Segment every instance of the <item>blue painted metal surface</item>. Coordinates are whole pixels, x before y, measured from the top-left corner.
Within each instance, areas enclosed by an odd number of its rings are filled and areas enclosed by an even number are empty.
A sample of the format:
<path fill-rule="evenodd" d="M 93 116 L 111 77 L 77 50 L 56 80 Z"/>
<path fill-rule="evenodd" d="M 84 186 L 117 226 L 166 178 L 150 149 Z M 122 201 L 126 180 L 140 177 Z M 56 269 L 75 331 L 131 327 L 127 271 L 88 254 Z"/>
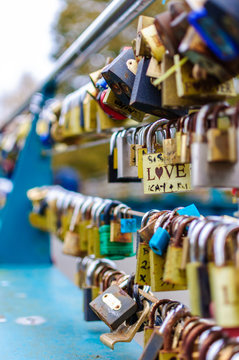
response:
<path fill-rule="evenodd" d="M 6 360 L 91 360 L 95 359 L 114 360 L 134 360 L 138 359 L 142 351 L 141 347 L 134 342 L 115 345 L 115 351 L 111 350 L 101 343 L 99 338 L 102 333 L 109 332 L 109 328 L 102 322 L 96 322 L 88 323 L 83 320 L 82 305 L 82 292 L 72 284 L 53 266 L 26 266 L 22 267 L 10 266 L 0 268 L 0 358 Z M 16 318 L 37 315 L 47 319 L 44 324 L 34 326 L 20 325 L 15 322 Z M 1 316 L 6 318 L 7 322 L 1 322 Z"/>
<path fill-rule="evenodd" d="M 20 154 L 16 166 L 13 177 L 13 191 L 8 197 L 7 202 L 1 213 L 0 246 L 0 263 L 50 263 L 49 246 L 49 234 L 36 229 L 31 226 L 28 219 L 28 215 L 31 209 L 31 204 L 26 195 L 27 190 L 33 187 L 52 184 L 51 158 L 41 156 L 42 145 L 36 133 L 36 125 L 39 115 L 36 111 L 33 121 L 31 129 L 26 141 L 25 145 Z"/>

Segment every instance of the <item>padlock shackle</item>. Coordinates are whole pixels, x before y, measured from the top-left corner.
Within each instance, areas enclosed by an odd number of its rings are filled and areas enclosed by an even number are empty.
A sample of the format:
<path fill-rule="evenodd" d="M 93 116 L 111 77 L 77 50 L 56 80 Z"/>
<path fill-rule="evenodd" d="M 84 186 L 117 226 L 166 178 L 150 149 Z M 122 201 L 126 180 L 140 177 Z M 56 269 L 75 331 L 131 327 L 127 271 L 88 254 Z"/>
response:
<path fill-rule="evenodd" d="M 214 261 L 216 266 L 222 266 L 226 265 L 226 258 L 225 249 L 227 240 L 229 236 L 236 232 L 239 232 L 239 224 L 237 223 L 238 224 L 225 225 L 221 227 L 219 232 L 218 230 L 216 233 L 215 238 L 213 245 L 214 253 Z M 239 242 L 237 238 L 237 248 L 239 248 Z"/>
<path fill-rule="evenodd" d="M 198 259 L 200 263 L 205 264 L 207 263 L 208 255 L 207 251 L 208 249 L 208 243 L 210 240 L 213 233 L 217 227 L 217 226 L 221 224 L 220 222 L 208 222 L 204 227 L 201 232 L 198 239 L 198 249 L 199 247 Z"/>
<path fill-rule="evenodd" d="M 65 198 L 63 204 L 63 211 L 67 210 L 71 204 L 72 200 L 74 197 L 74 193 L 69 193 Z"/>
<path fill-rule="evenodd" d="M 210 347 L 213 343 L 219 339 L 225 338 L 226 336 L 223 332 L 221 327 L 217 326 L 212 326 L 212 327 L 202 332 L 199 338 L 198 344 L 199 350 L 199 360 L 201 360 L 205 359 L 207 353 Z"/>
<path fill-rule="evenodd" d="M 91 222 L 92 226 L 96 225 L 96 221 L 95 221 L 96 219 L 95 218 L 97 209 L 99 209 L 99 208 L 104 201 L 102 198 L 97 198 L 100 200 L 96 200 L 94 204 L 91 209 L 91 215 L 90 213 Z"/>
<path fill-rule="evenodd" d="M 104 201 L 99 207 L 96 212 L 95 217 L 95 223 L 96 223 L 99 228 L 101 224 L 101 214 L 104 210 L 107 204 L 111 203 L 113 201 L 109 199 L 105 199 Z"/>
<path fill-rule="evenodd" d="M 74 231 L 76 224 L 80 211 L 81 207 L 83 204 L 85 200 L 85 197 L 81 198 L 83 199 L 78 198 L 76 203 L 75 201 L 75 203 L 71 219 L 69 229 L 70 231 Z"/>
<path fill-rule="evenodd" d="M 168 322 L 165 328 L 164 329 L 163 335 L 164 343 L 163 347 L 164 351 L 172 351 L 173 335 L 172 337 L 173 330 L 177 323 L 181 320 L 191 316 L 191 315 L 190 311 L 186 308 L 181 308 L 173 314 L 173 315 Z"/>
<path fill-rule="evenodd" d="M 122 130 L 117 130 L 119 131 L 115 131 L 112 135 L 110 141 L 110 155 L 113 155 L 114 148 L 116 147 L 117 137 Z"/>
<path fill-rule="evenodd" d="M 147 153 L 150 154 L 154 153 L 155 151 L 155 149 L 153 149 L 153 144 L 152 139 L 153 135 L 157 129 L 162 128 L 162 126 L 168 123 L 170 121 L 166 119 L 160 119 L 155 122 L 150 126 L 148 131 L 147 134 L 146 145 L 147 149 Z"/>
<path fill-rule="evenodd" d="M 81 218 L 82 220 L 86 220 L 87 218 L 87 212 L 88 214 L 90 209 L 91 211 L 91 209 L 94 204 L 95 198 L 93 197 L 89 197 L 83 205 L 82 204 L 81 211 Z"/>
<path fill-rule="evenodd" d="M 194 344 L 197 338 L 205 331 L 212 327 L 213 325 L 209 323 L 203 322 L 199 322 L 189 333 L 186 341 L 183 348 L 183 355 L 187 358 L 191 358 L 192 356 L 192 355 Z"/>
<path fill-rule="evenodd" d="M 192 222 L 192 221 L 196 219 L 196 217 L 185 217 L 183 221 L 180 223 L 176 232 L 173 245 L 176 247 L 182 247 L 182 237 L 183 233 L 185 230 L 186 226 Z"/>
<path fill-rule="evenodd" d="M 120 204 L 122 204 L 118 201 L 111 201 L 110 203 L 106 204 L 106 207 L 104 209 L 104 224 L 106 225 L 110 225 L 111 210 L 113 209 Z"/>
<path fill-rule="evenodd" d="M 158 301 L 152 305 L 149 315 L 149 325 L 148 323 L 149 328 L 154 328 L 155 321 L 155 317 L 156 311 L 160 306 L 165 304 L 171 301 L 172 300 L 166 299 L 162 299 Z"/>
<path fill-rule="evenodd" d="M 218 124 L 218 116 L 220 112 L 228 108 L 229 106 L 227 104 L 223 103 L 221 104 L 216 105 L 214 109 L 212 114 L 212 118 L 210 122 L 210 128 L 215 129 L 217 128 Z"/>
<path fill-rule="evenodd" d="M 120 204 L 114 208 L 113 216 L 114 220 L 119 220 L 121 217 L 121 210 L 127 208 L 127 205 L 122 203 Z"/>
<path fill-rule="evenodd" d="M 145 227 L 147 223 L 148 219 L 149 221 L 150 216 L 154 214 L 159 212 L 158 210 L 154 209 L 151 210 L 145 213 L 141 221 L 141 228 Z"/>
<path fill-rule="evenodd" d="M 172 125 L 174 124 L 175 126 L 175 120 L 170 120 L 167 124 L 165 128 L 166 132 L 166 139 L 170 139 L 172 138 L 170 130 L 171 125 Z"/>
<path fill-rule="evenodd" d="M 199 141 L 202 141 L 202 139 L 205 135 L 206 128 L 206 124 L 207 116 L 211 113 L 213 109 L 213 105 L 211 104 L 207 104 L 209 105 L 204 105 L 200 110 L 197 115 L 196 122 L 196 135 L 199 139 Z"/>
<path fill-rule="evenodd" d="M 189 240 L 190 246 L 190 262 L 196 262 L 198 259 L 198 239 L 201 232 L 203 228 L 207 223 L 207 220 L 203 219 L 205 220 L 198 220 L 200 221 L 194 220 L 198 222 L 193 226 L 193 228 L 190 232 Z"/>
<path fill-rule="evenodd" d="M 91 286 L 93 285 L 94 277 L 94 273 L 96 270 L 98 266 L 103 265 L 110 267 L 112 271 L 113 270 L 117 269 L 117 268 L 116 264 L 112 261 L 108 259 L 96 259 L 88 265 L 90 266 L 88 268 L 87 266 L 86 273 L 85 282 L 87 286 Z"/>

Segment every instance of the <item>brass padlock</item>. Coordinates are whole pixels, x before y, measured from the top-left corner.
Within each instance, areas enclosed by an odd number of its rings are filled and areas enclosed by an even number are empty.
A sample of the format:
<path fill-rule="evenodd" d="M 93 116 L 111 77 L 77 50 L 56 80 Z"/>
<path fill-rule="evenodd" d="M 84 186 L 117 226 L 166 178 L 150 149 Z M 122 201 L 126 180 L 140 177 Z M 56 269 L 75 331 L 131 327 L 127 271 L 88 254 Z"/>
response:
<path fill-rule="evenodd" d="M 176 164 L 177 162 L 177 148 L 176 137 L 174 137 L 173 138 L 172 133 L 170 128 L 171 122 L 166 125 L 166 137 L 163 141 L 163 160 L 165 164 Z"/>
<path fill-rule="evenodd" d="M 121 230 L 121 224 L 120 220 L 121 216 L 121 212 L 122 210 L 127 208 L 127 206 L 123 204 L 121 204 L 114 208 L 114 217 L 112 221 L 111 219 L 110 226 L 110 240 L 111 242 L 130 243 L 132 242 L 132 233 L 122 233 Z"/>
<path fill-rule="evenodd" d="M 216 232 L 214 243 L 214 264 L 210 266 L 209 270 L 210 278 L 210 285 L 213 304 L 214 314 L 217 324 L 225 328 L 239 327 L 239 276 L 238 277 L 239 271 L 237 264 L 236 266 L 235 259 L 233 262 L 231 256 L 227 259 L 227 249 L 230 242 L 235 240 L 228 238 L 232 235 L 237 235 L 239 230 L 238 224 L 233 224 L 231 225 L 225 225 L 219 228 Z M 236 244 L 237 248 L 238 244 Z"/>
<path fill-rule="evenodd" d="M 237 127 L 235 122 L 232 117 L 230 120 L 230 125 L 226 124 L 226 129 L 219 128 L 219 120 L 218 116 L 220 111 L 221 111 L 228 107 L 225 105 L 220 105 L 215 107 L 212 120 L 210 122 L 210 127 L 207 132 L 208 150 L 208 161 L 211 162 L 232 162 L 232 163 L 237 161 L 237 148 L 236 135 Z"/>

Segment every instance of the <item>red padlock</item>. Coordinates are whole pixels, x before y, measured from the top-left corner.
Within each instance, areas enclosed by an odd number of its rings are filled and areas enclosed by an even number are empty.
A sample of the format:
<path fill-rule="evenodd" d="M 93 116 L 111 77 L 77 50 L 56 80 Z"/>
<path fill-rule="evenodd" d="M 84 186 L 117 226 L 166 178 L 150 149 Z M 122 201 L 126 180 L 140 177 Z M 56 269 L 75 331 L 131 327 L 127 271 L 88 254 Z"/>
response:
<path fill-rule="evenodd" d="M 114 110 L 107 105 L 103 103 L 104 98 L 106 94 L 107 90 L 105 90 L 101 92 L 99 98 L 99 104 L 104 112 L 112 118 L 116 120 L 125 120 L 126 118 L 125 116 Z"/>

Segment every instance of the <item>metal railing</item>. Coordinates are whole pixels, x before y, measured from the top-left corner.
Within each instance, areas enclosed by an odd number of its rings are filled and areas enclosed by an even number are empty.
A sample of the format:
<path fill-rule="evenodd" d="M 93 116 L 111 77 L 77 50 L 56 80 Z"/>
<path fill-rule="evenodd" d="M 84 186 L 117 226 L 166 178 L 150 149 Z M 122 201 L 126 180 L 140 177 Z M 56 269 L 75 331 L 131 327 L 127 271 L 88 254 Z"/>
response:
<path fill-rule="evenodd" d="M 130 23 L 151 4 L 156 0 L 113 0 L 106 8 L 92 23 L 59 58 L 56 62 L 53 70 L 41 84 L 37 91 L 37 92 L 41 92 L 45 85 L 53 81 L 62 81 L 62 78 L 70 68 L 75 67 L 80 68 L 88 59 L 91 54 L 93 54 L 101 49 L 111 40 L 116 36 Z M 16 117 L 24 111 L 28 109 L 30 102 L 34 93 L 30 95 L 28 99 L 7 119 L 1 127 L 0 130 L 2 129 Z"/>

